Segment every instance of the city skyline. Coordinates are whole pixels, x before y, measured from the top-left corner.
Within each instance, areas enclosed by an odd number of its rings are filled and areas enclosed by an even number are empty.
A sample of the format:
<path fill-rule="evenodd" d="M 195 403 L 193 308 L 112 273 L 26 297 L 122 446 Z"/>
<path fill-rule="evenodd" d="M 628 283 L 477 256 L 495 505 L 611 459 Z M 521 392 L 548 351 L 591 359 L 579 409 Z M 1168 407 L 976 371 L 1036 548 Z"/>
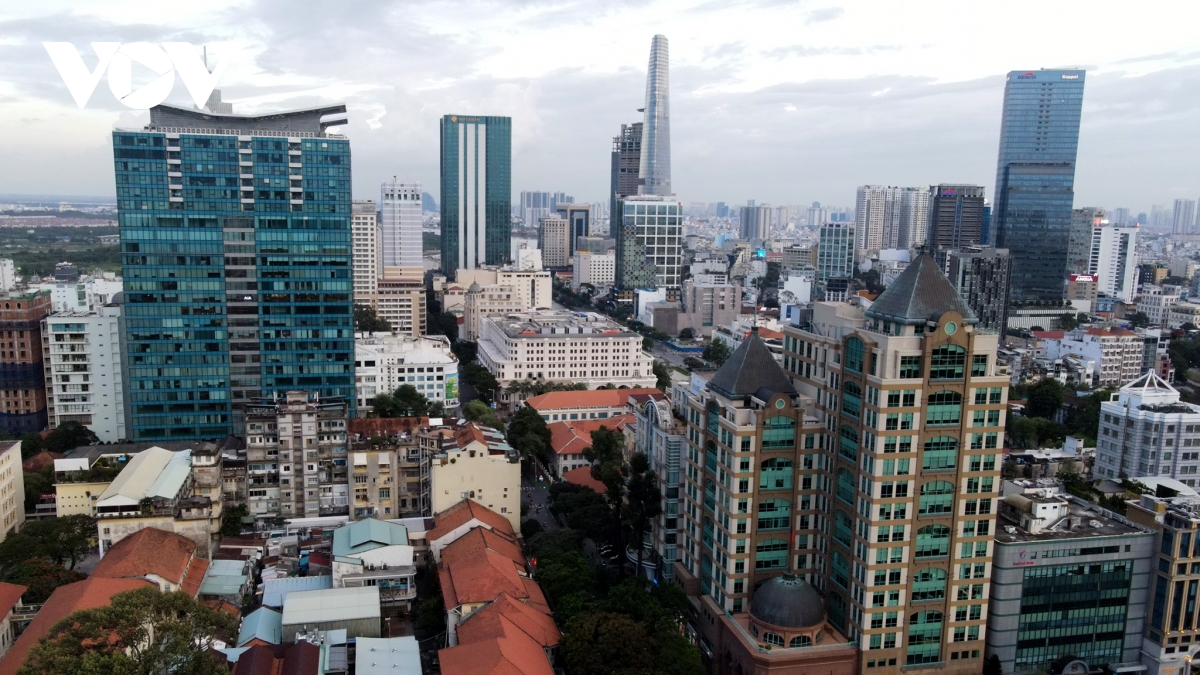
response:
<path fill-rule="evenodd" d="M 675 12 L 657 3 L 638 10 L 639 31 L 628 31 L 629 8 L 615 7 L 589 13 L 571 5 L 547 4 L 508 13 L 482 10 L 478 27 L 464 28 L 439 7 L 420 7 L 422 22 L 401 26 L 399 9 L 379 7 L 371 17 L 333 17 L 310 37 L 328 43 L 321 59 L 306 56 L 289 20 L 255 6 L 224 5 L 213 9 L 215 25 L 257 25 L 261 31 L 205 32 L 199 20 L 167 17 L 161 29 L 135 24 L 137 12 L 111 11 L 101 20 L 51 5 L 8 10 L 0 25 L 11 36 L 1 57 L 17 65 L 0 82 L 10 94 L 0 104 L 0 117 L 25 130 L 12 151 L 30 161 L 0 171 L 5 193 L 110 195 L 111 175 L 100 139 L 124 111 L 101 85 L 85 110 L 76 109 L 40 43 L 47 40 L 71 41 L 81 47 L 94 40 L 155 41 L 186 38 L 217 59 L 236 46 L 244 55 L 223 74 L 220 86 L 241 111 L 284 109 L 346 99 L 353 114 L 344 132 L 364 150 L 357 152 L 355 198 L 371 198 L 381 182 L 395 173 L 436 188 L 437 118 L 446 109 L 513 117 L 513 189 L 562 189 L 590 202 L 604 199 L 611 130 L 630 120 L 643 102 L 646 40 L 659 31 L 674 42 L 674 163 L 682 201 L 848 204 L 860 184 L 925 185 L 956 181 L 994 189 L 989 165 L 997 144 L 1004 73 L 1012 68 L 1069 65 L 1087 68 L 1090 80 L 1081 136 L 1076 204 L 1132 205 L 1134 212 L 1200 194 L 1200 171 L 1181 159 L 1200 149 L 1186 129 L 1191 80 L 1200 77 L 1200 63 L 1186 50 L 1189 6 L 1180 6 L 1171 25 L 1159 25 L 1147 17 L 1114 17 L 1068 5 L 1048 9 L 1046 25 L 1020 23 L 1025 40 L 965 42 L 968 34 L 1010 35 L 1023 12 L 980 8 L 959 18 L 969 29 L 941 36 L 935 10 L 902 17 L 901 44 L 875 26 L 889 23 L 864 7 L 775 6 L 728 9 L 697 4 Z M 364 58 L 377 33 L 406 65 L 412 81 L 397 85 L 389 59 Z M 1059 20 L 1073 22 L 1072 35 L 1043 36 Z M 535 39 L 497 40 L 502 25 Z M 572 51 L 564 47 L 582 36 L 598 48 Z M 1127 39 L 1089 42 L 1083 35 L 1121 34 Z M 449 50 L 433 55 L 432 41 L 445 38 Z M 182 102 L 187 93 L 178 85 L 170 101 Z"/>

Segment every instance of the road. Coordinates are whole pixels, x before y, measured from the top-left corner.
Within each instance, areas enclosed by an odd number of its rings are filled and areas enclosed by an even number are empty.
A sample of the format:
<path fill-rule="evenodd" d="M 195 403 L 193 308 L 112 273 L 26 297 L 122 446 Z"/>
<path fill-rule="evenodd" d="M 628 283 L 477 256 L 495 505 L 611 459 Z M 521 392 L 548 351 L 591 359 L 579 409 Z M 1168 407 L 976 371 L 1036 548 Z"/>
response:
<path fill-rule="evenodd" d="M 543 480 L 523 478 L 522 483 L 522 502 L 530 505 L 526 519 L 532 518 L 538 521 L 542 526 L 544 531 L 555 531 L 559 529 L 559 525 L 549 512 L 549 494 L 548 489 L 549 481 L 542 475 L 539 468 L 534 470 Z"/>

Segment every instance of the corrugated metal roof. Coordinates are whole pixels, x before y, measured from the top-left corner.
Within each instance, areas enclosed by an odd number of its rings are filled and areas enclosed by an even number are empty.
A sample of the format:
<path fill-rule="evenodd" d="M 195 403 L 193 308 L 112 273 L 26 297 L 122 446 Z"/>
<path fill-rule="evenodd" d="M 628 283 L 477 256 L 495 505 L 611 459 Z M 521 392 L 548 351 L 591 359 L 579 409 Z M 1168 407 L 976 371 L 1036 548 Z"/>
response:
<path fill-rule="evenodd" d="M 282 637 L 282 615 L 278 612 L 268 608 L 259 608 L 245 617 L 240 628 L 237 643 L 240 647 L 256 638 L 271 644 L 280 644 Z"/>
<path fill-rule="evenodd" d="M 98 502 L 102 502 L 114 498 L 121 498 L 135 504 L 148 495 L 151 489 L 176 453 L 156 446 L 135 455 L 100 496 Z"/>
<path fill-rule="evenodd" d="M 412 636 L 390 638 L 374 638 L 358 637 L 356 643 L 356 674 L 361 675 L 422 675 L 419 648 L 416 638 Z"/>
<path fill-rule="evenodd" d="M 381 617 L 378 586 L 365 586 L 364 587 L 338 588 L 288 593 L 283 610 L 283 625 L 288 626 Z"/>
<path fill-rule="evenodd" d="M 293 592 L 326 589 L 332 588 L 332 577 L 328 575 L 321 575 L 317 576 L 276 578 L 264 581 L 263 605 L 270 607 L 282 607 L 287 595 Z"/>
<path fill-rule="evenodd" d="M 407 528 L 402 525 L 375 519 L 364 519 L 336 529 L 333 534 L 332 556 L 350 556 L 382 547 L 397 545 L 409 545 Z"/>

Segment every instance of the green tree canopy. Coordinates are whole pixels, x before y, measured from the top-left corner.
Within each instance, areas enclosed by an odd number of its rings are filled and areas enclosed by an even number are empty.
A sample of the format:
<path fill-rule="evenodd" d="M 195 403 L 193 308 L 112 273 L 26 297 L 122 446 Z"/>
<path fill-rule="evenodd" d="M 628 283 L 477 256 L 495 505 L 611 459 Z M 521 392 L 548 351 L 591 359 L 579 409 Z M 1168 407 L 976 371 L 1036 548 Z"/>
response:
<path fill-rule="evenodd" d="M 705 360 L 722 366 L 732 353 L 732 349 L 724 340 L 719 337 L 714 337 L 702 354 Z"/>
<path fill-rule="evenodd" d="M 523 405 L 514 415 L 508 424 L 507 439 L 509 443 L 523 458 L 530 459 L 538 458 L 548 463 L 551 447 L 551 433 L 544 420 L 538 412 L 528 405 Z"/>
<path fill-rule="evenodd" d="M 474 421 L 487 426 L 503 431 L 505 425 L 496 416 L 494 411 L 486 404 L 479 400 L 474 400 L 467 403 L 463 410 L 463 417 L 469 421 Z"/>
<path fill-rule="evenodd" d="M 354 319 L 356 332 L 391 332 L 392 328 L 388 321 L 377 316 L 375 309 L 367 305 L 354 304 Z"/>
<path fill-rule="evenodd" d="M 31 558 L 5 568 L 3 578 L 5 582 L 27 587 L 27 591 L 23 594 L 22 601 L 28 604 L 40 604 L 45 602 L 58 587 L 85 579 L 86 575 L 65 568 L 42 558 Z"/>
<path fill-rule="evenodd" d="M 183 592 L 163 593 L 154 588 L 145 588 L 114 595 L 109 606 L 76 612 L 59 622 L 31 650 L 23 667 L 17 672 L 21 675 L 38 675 L 49 672 L 66 675 L 166 673 L 179 675 L 207 675 L 225 672 L 225 658 L 214 648 L 214 640 L 236 637 L 237 622 L 226 613 L 209 609 Z"/>
<path fill-rule="evenodd" d="M 656 378 L 656 387 L 661 391 L 666 392 L 670 391 L 671 383 L 670 368 L 663 362 L 656 359 L 653 364 L 652 371 Z"/>
<path fill-rule="evenodd" d="M 237 537 L 241 534 L 242 528 L 242 519 L 249 516 L 249 510 L 246 504 L 239 504 L 225 510 L 222 517 L 221 534 L 224 537 Z"/>
<path fill-rule="evenodd" d="M 1062 406 L 1063 400 L 1063 385 L 1054 378 L 1045 378 L 1029 387 L 1025 412 L 1025 416 L 1037 417 L 1051 419 L 1058 413 Z"/>
<path fill-rule="evenodd" d="M 653 671 L 655 663 L 645 626 L 623 614 L 605 612 L 584 614 L 569 622 L 562 638 L 561 650 L 572 675 L 642 675 Z"/>
<path fill-rule="evenodd" d="M 23 529 L 8 536 L 0 545 L 0 568 L 5 570 L 31 558 L 44 558 L 56 564 L 72 568 L 92 550 L 92 541 L 97 535 L 95 522 L 90 516 L 80 514 L 62 517 L 29 521 Z"/>

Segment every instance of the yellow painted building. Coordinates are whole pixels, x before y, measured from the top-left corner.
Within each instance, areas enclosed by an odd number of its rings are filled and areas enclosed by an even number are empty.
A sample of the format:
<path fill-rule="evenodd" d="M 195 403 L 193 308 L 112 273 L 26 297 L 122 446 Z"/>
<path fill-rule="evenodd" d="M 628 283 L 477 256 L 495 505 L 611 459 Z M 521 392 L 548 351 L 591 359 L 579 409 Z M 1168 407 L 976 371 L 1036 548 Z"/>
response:
<path fill-rule="evenodd" d="M 56 516 L 61 517 L 80 514 L 94 516 L 96 499 L 111 485 L 111 481 L 98 482 L 87 481 L 83 482 L 60 482 L 55 484 L 56 502 Z"/>

